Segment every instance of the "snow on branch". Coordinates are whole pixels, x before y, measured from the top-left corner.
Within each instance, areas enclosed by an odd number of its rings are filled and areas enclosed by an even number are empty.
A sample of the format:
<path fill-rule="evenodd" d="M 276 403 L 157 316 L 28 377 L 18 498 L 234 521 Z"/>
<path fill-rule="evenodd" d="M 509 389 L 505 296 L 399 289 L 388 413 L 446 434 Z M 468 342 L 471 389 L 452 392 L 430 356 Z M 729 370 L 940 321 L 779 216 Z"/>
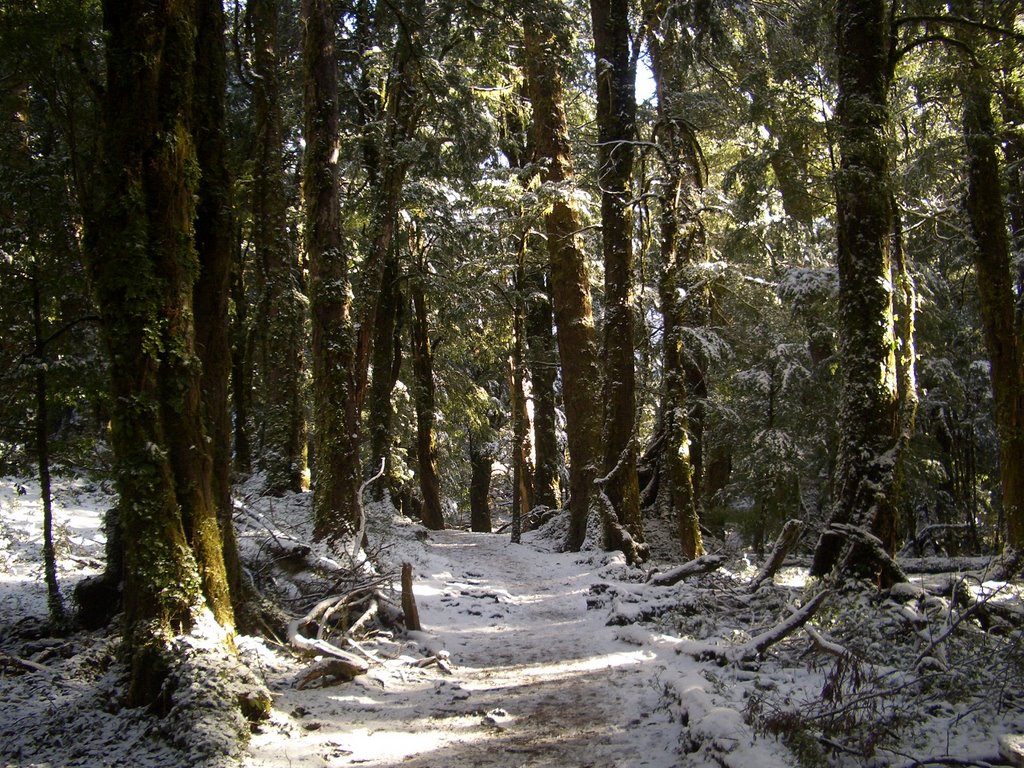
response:
<path fill-rule="evenodd" d="M 704 555 L 696 559 L 683 564 L 663 573 L 653 575 L 648 579 L 649 583 L 655 586 L 671 586 L 691 576 L 709 573 L 718 569 L 725 563 L 726 557 L 722 555 Z"/>

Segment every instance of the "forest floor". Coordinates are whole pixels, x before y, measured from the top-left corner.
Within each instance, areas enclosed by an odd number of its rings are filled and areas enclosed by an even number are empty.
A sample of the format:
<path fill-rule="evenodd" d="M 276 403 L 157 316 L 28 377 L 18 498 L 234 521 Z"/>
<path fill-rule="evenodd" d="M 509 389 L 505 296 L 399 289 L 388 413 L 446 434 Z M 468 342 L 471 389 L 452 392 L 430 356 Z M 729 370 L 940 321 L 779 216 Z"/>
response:
<path fill-rule="evenodd" d="M 643 569 L 629 567 L 614 552 L 555 552 L 563 534 L 558 520 L 512 545 L 507 535 L 425 530 L 408 520 L 371 513 L 368 534 L 381 579 L 396 575 L 403 562 L 411 563 L 422 631 L 365 638 L 360 644 L 373 658 L 368 672 L 347 683 L 325 677 L 302 686 L 315 662 L 265 638 L 239 637 L 241 656 L 273 692 L 274 710 L 241 751 L 223 734 L 194 735 L 211 724 L 161 721 L 118 704 L 124 673 L 116 636 L 104 631 L 53 638 L 43 633 L 46 603 L 40 568 L 38 491 L 31 482 L 0 478 L 0 766 L 233 766 L 279 768 L 287 766 L 620 767 L 910 766 L 936 764 L 1000 765 L 998 739 L 1024 732 L 1024 645 L 1019 628 L 1001 636 L 975 628 L 972 616 L 913 588 L 882 595 L 836 592 L 814 618 L 815 630 L 797 630 L 755 658 L 742 651 L 759 636 L 786 620 L 807 596 L 801 570 L 790 569 L 752 594 L 746 588 L 755 569 L 737 549 L 719 571 L 665 587 L 650 581 L 651 569 L 676 565 L 670 541 L 657 521 L 649 521 L 655 558 Z M 86 480 L 61 479 L 56 491 L 58 545 L 64 588 L 102 568 L 100 514 L 112 501 L 103 488 Z M 269 542 L 304 541 L 308 534 L 308 495 L 269 501 L 241 488 L 238 520 L 243 552 L 267 554 Z M 1018 612 L 1022 611 L 1019 586 L 964 579 L 970 589 Z M 283 596 L 300 581 L 307 588 L 323 577 L 264 571 Z"/>

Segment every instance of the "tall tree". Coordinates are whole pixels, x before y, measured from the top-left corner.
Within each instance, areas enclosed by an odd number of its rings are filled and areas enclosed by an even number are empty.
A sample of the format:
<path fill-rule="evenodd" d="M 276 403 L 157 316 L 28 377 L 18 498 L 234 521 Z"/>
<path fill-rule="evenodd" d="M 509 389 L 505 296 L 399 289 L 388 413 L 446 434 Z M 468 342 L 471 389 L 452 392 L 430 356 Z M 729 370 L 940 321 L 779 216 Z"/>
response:
<path fill-rule="evenodd" d="M 656 446 L 657 506 L 676 517 L 680 543 L 685 556 L 692 559 L 701 556 L 703 548 L 690 452 L 689 403 L 686 369 L 685 328 L 687 313 L 683 297 L 690 265 L 699 258 L 704 235 L 698 213 L 703 177 L 696 136 L 679 103 L 684 71 L 680 61 L 678 19 L 672 14 L 667 14 L 663 3 L 652 8 L 649 40 L 657 95 L 657 123 L 654 134 L 661 151 L 663 167 L 659 200 L 661 226 L 659 296 L 663 321 L 662 336 L 663 381 L 658 424 L 654 438 Z"/>
<path fill-rule="evenodd" d="M 963 133 L 967 156 L 967 184 L 966 207 L 973 237 L 973 255 L 979 295 L 983 335 L 988 352 L 995 421 L 999 442 L 999 463 L 1002 494 L 1002 510 L 1006 527 L 1006 575 L 1019 570 L 1024 561 L 1024 358 L 1020 317 L 1015 311 L 1014 278 L 1011 267 L 1011 252 L 998 151 L 999 137 L 992 110 L 991 75 L 981 65 L 965 62 L 960 66 L 959 89 L 963 99 Z"/>
<path fill-rule="evenodd" d="M 837 5 L 836 25 L 838 102 L 836 113 L 836 130 L 841 159 L 836 181 L 840 334 L 839 360 L 842 377 L 840 416 L 840 444 L 832 522 L 857 525 L 884 538 L 886 547 L 893 549 L 894 481 L 899 459 L 898 440 L 899 395 L 893 305 L 891 246 L 893 215 L 887 136 L 889 128 L 888 90 L 891 80 L 888 4 L 883 0 L 842 0 Z M 827 532 L 818 544 L 811 572 L 817 576 L 830 572 L 842 556 L 844 537 Z M 870 570 L 872 562 L 854 547 L 842 563 L 844 570 Z"/>
<path fill-rule="evenodd" d="M 224 558 L 236 617 L 241 618 L 243 614 L 242 570 L 233 524 L 231 494 L 231 455 L 232 435 L 228 388 L 230 377 L 231 348 L 228 299 L 233 253 L 234 223 L 230 176 L 228 171 L 225 104 L 226 68 L 224 11 L 220 2 L 198 2 L 197 6 L 195 54 L 195 79 L 192 120 L 194 128 L 199 179 L 196 187 L 195 238 L 200 270 L 193 293 L 196 332 L 195 345 L 202 371 L 203 416 L 208 430 L 213 501 L 222 537 Z"/>
<path fill-rule="evenodd" d="M 605 370 L 603 404 L 604 473 L 610 477 L 604 488 L 617 520 L 615 525 L 606 517 L 605 538 L 609 547 L 623 550 L 633 559 L 644 556 L 643 534 L 636 463 L 637 453 L 634 344 L 633 227 L 631 185 L 634 158 L 636 106 L 635 91 L 636 71 L 630 48 L 629 0 L 591 0 L 597 92 L 598 160 L 597 179 L 601 194 L 601 216 L 605 291 L 604 348 Z M 621 531 L 629 532 L 629 540 L 622 538 Z"/>
<path fill-rule="evenodd" d="M 264 288 L 260 319 L 265 326 L 262 336 L 264 353 L 260 357 L 264 399 L 262 467 L 266 475 L 264 492 L 273 495 L 302 489 L 305 471 L 306 427 L 302 388 L 305 304 L 298 259 L 290 237 L 287 217 L 288 191 L 285 169 L 282 92 L 282 54 L 278 33 L 280 10 L 278 0 L 254 0 L 246 6 L 253 42 L 253 107 L 255 143 L 252 213 L 253 245 Z"/>
<path fill-rule="evenodd" d="M 531 395 L 533 407 L 534 485 L 534 504 L 552 509 L 560 506 L 560 452 L 557 435 L 556 383 L 558 362 L 556 342 L 552 328 L 553 316 L 547 267 L 529 262 L 525 268 L 524 291 L 526 295 L 525 331 L 527 346 L 525 358 L 530 373 Z"/>
<path fill-rule="evenodd" d="M 600 456 L 601 435 L 599 393 L 600 374 L 586 260 L 579 241 L 580 219 L 570 200 L 574 177 L 564 100 L 563 78 L 566 70 L 567 31 L 559 0 L 545 0 L 529 5 L 524 12 L 525 59 L 529 95 L 533 106 L 532 143 L 535 162 L 539 165 L 541 179 L 551 198 L 545 221 L 552 287 L 553 309 L 562 374 L 568 448 L 570 460 L 570 524 L 566 545 L 569 550 L 578 550 L 585 541 Z"/>
<path fill-rule="evenodd" d="M 437 451 L 435 434 L 436 418 L 436 403 L 432 346 L 427 301 L 423 283 L 426 265 L 421 261 L 419 274 L 412 281 L 410 290 L 413 307 L 413 316 L 411 322 L 412 361 L 414 381 L 414 398 L 416 410 L 416 448 L 418 476 L 422 501 L 422 521 L 427 528 L 434 530 L 443 530 L 445 526 L 441 501 L 441 492 L 437 466 Z"/>
<path fill-rule="evenodd" d="M 193 235 L 196 157 L 191 128 L 196 28 L 196 6 L 137 0 L 107 0 L 103 3 L 107 68 L 102 167 L 102 196 L 87 232 L 89 268 L 96 291 L 111 368 L 112 441 L 118 465 L 119 511 L 126 544 L 124 594 L 126 640 L 131 660 L 130 702 L 138 704 L 157 701 L 168 668 L 167 641 L 173 633 L 191 627 L 200 607 L 209 606 L 218 622 L 231 626 L 233 618 L 212 486 L 212 470 L 201 398 L 201 372 L 196 353 L 192 299 L 199 266 Z"/>
<path fill-rule="evenodd" d="M 334 9 L 328 0 L 302 0 L 305 133 L 306 144 L 303 175 L 306 222 L 305 242 L 310 272 L 310 297 L 312 321 L 312 357 L 315 478 L 314 489 L 314 533 L 319 540 L 333 540 L 355 532 L 359 524 L 358 497 L 360 473 L 355 382 L 354 335 L 350 313 L 350 292 L 347 261 L 339 219 L 339 113 Z"/>

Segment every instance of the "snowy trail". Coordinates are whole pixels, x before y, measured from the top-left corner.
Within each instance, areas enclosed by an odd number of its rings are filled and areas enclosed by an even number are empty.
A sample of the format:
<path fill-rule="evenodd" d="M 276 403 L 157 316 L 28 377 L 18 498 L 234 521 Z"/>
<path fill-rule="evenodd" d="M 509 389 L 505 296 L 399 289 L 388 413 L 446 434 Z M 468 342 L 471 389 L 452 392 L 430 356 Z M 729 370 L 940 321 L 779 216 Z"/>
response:
<path fill-rule="evenodd" d="M 416 596 L 425 633 L 418 640 L 431 650 L 448 650 L 454 674 L 444 676 L 436 668 L 418 669 L 397 662 L 377 667 L 352 683 L 328 688 L 297 690 L 283 677 L 275 687 L 277 713 L 272 725 L 254 737 L 245 766 L 264 768 L 289 765 L 444 766 L 648 766 L 652 768 L 675 765 L 680 726 L 657 709 L 660 697 L 654 682 L 661 668 L 654 651 L 622 642 L 614 629 L 604 626 L 605 612 L 587 610 L 586 598 L 590 585 L 599 580 L 587 555 L 540 552 L 531 547 L 511 545 L 507 536 L 446 531 L 433 534 L 407 551 L 416 573 Z"/>

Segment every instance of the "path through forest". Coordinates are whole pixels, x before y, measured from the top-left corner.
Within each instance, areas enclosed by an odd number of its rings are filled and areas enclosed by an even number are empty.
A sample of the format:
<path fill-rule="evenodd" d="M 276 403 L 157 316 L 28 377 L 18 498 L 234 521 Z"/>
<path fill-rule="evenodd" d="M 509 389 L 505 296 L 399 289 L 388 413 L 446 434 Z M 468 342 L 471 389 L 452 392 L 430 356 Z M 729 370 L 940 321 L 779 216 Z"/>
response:
<path fill-rule="evenodd" d="M 401 657 L 373 667 L 367 675 L 336 687 L 296 689 L 294 669 L 267 671 L 276 698 L 273 722 L 254 737 L 246 764 L 251 768 L 292 765 L 437 766 L 647 766 L 651 768 L 675 765 L 681 727 L 660 704 L 658 651 L 624 642 L 615 628 L 605 626 L 606 612 L 587 610 L 587 597 L 609 555 L 592 553 L 552 553 L 527 545 L 511 545 L 508 536 L 449 531 L 429 533 L 425 541 L 408 540 L 401 555 L 412 562 L 416 573 L 416 595 L 424 631 Z M 452 668 L 450 676 L 435 667 L 417 668 L 408 662 L 424 650 L 449 652 Z"/>

